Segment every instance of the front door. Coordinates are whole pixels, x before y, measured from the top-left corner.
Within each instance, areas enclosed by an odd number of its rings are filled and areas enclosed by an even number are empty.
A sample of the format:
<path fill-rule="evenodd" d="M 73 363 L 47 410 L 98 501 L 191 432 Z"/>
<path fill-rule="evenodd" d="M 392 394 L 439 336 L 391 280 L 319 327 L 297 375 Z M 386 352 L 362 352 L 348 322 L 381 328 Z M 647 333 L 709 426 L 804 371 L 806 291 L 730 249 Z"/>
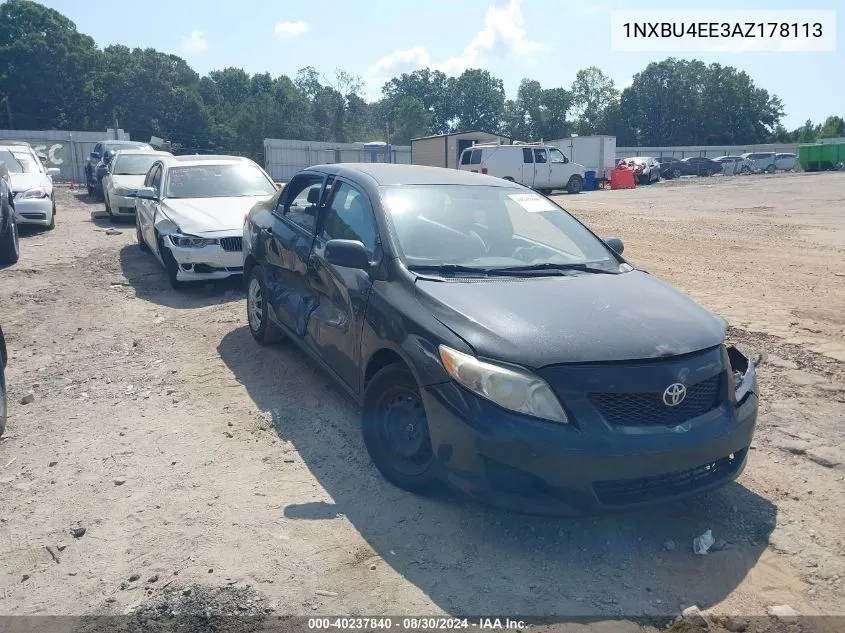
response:
<path fill-rule="evenodd" d="M 155 222 L 159 204 L 158 200 L 161 200 L 162 165 L 158 162 L 148 173 L 145 179 L 144 187 L 150 187 L 154 189 L 156 193 L 156 200 L 150 200 L 139 198 L 136 199 L 136 221 L 139 225 L 142 237 L 154 252 L 161 256 L 155 233 Z"/>
<path fill-rule="evenodd" d="M 575 171 L 567 157 L 558 148 L 550 148 L 549 153 L 550 161 L 549 165 L 550 171 L 549 187 L 554 189 L 566 187 L 571 176 Z"/>
<path fill-rule="evenodd" d="M 272 234 L 268 236 L 266 257 L 267 261 L 266 279 L 269 304 L 275 319 L 293 331 L 299 336 L 305 338 L 310 315 L 316 305 L 316 300 L 311 290 L 308 278 L 308 264 L 314 239 L 319 202 L 325 178 L 322 174 L 300 174 L 289 182 L 273 213 Z"/>
<path fill-rule="evenodd" d="M 354 240 L 362 242 L 368 251 L 374 268 L 381 257 L 381 248 L 372 207 L 366 195 L 352 184 L 342 179 L 336 179 L 326 205 L 322 208 L 320 223 L 314 245 L 310 282 L 318 304 L 311 317 L 311 325 L 316 333 L 316 345 L 322 359 L 355 392 L 359 392 L 359 369 L 360 339 L 367 302 L 372 286 L 371 271 L 335 266 L 325 260 L 325 244 L 332 239 Z"/>
<path fill-rule="evenodd" d="M 520 182 L 522 184 L 529 187 L 533 187 L 535 174 L 533 151 L 532 148 L 522 148 L 522 174 Z"/>

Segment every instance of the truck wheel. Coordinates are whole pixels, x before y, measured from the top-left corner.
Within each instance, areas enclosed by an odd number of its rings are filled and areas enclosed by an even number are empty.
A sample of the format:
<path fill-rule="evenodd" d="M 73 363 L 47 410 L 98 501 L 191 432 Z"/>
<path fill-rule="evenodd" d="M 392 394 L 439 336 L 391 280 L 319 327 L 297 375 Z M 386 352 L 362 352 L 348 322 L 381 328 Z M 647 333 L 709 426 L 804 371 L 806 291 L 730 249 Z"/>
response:
<path fill-rule="evenodd" d="M 362 414 L 363 436 L 367 450 L 376 467 L 389 482 L 402 489 L 414 493 L 426 493 L 436 488 L 439 481 L 436 472 L 436 459 L 432 449 L 425 410 L 415 378 L 408 368 L 402 363 L 396 363 L 379 370 L 366 386 Z"/>
<path fill-rule="evenodd" d="M 578 194 L 582 189 L 583 185 L 583 181 L 581 177 L 577 175 L 573 175 L 569 180 L 566 189 L 569 194 Z"/>

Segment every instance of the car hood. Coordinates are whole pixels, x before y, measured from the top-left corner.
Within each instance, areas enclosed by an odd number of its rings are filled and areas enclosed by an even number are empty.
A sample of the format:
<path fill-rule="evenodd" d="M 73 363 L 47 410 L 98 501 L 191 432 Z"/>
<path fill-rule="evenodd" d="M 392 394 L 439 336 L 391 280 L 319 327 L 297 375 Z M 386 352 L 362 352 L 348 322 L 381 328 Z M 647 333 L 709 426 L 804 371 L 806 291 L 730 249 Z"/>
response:
<path fill-rule="evenodd" d="M 10 173 L 10 179 L 13 192 L 20 192 L 37 187 L 47 186 L 45 182 L 46 178 L 41 174 L 19 173 Z"/>
<path fill-rule="evenodd" d="M 244 197 L 204 198 L 194 199 L 164 199 L 163 204 L 163 209 L 166 215 L 185 233 L 196 235 L 202 235 L 207 233 L 241 231 L 247 214 L 254 205 L 267 200 L 270 196 L 251 197 Z"/>
<path fill-rule="evenodd" d="M 114 187 L 116 188 L 135 189 L 142 187 L 146 177 L 145 175 L 120 175 L 112 174 L 110 177 Z"/>
<path fill-rule="evenodd" d="M 477 355 L 534 368 L 560 363 L 648 359 L 685 354 L 718 345 L 724 341 L 725 323 L 681 292 L 642 271 L 616 274 L 577 274 L 562 276 L 474 281 L 436 281 L 417 279 L 417 300 L 440 321 L 468 343 Z"/>

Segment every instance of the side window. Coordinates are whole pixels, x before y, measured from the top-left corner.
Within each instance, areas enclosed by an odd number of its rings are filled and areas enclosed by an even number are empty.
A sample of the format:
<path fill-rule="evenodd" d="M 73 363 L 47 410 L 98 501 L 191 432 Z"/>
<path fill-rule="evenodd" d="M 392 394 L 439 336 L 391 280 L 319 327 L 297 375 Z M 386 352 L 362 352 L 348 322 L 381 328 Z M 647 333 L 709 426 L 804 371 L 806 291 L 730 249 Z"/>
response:
<path fill-rule="evenodd" d="M 97 143 L 99 144 L 96 144 L 93 151 L 99 154 L 102 154 L 103 148 L 101 143 Z"/>
<path fill-rule="evenodd" d="M 534 149 L 534 157 L 536 163 L 547 163 L 547 155 L 545 149 Z"/>
<path fill-rule="evenodd" d="M 150 175 L 151 177 L 149 186 L 153 187 L 159 194 L 161 191 L 162 169 L 161 165 L 156 165 L 154 169 Z"/>
<path fill-rule="evenodd" d="M 480 164 L 482 157 L 482 150 L 473 150 L 471 154 L 471 158 L 470 163 L 473 164 Z"/>
<path fill-rule="evenodd" d="M 551 159 L 551 163 L 567 163 L 568 161 L 567 159 L 559 149 L 550 149 L 549 151 Z"/>
<path fill-rule="evenodd" d="M 316 175 L 304 175 L 293 179 L 285 188 L 287 195 L 283 196 L 280 202 L 281 209 L 276 209 L 281 215 L 312 234 L 316 224 L 317 211 L 323 180 L 322 176 Z"/>
<path fill-rule="evenodd" d="M 326 211 L 326 216 L 320 236 L 323 240 L 339 239 L 356 240 L 361 241 L 370 252 L 374 252 L 376 241 L 376 233 L 374 216 L 370 205 L 365 195 L 345 182 L 339 182 L 334 190 L 331 202 Z"/>
<path fill-rule="evenodd" d="M 533 154 L 531 148 L 523 148 L 523 162 L 526 164 L 533 164 L 534 160 L 533 159 Z"/>
<path fill-rule="evenodd" d="M 472 152 L 469 150 L 464 150 L 464 151 L 461 156 L 461 164 L 464 165 L 470 164 L 470 160 Z"/>

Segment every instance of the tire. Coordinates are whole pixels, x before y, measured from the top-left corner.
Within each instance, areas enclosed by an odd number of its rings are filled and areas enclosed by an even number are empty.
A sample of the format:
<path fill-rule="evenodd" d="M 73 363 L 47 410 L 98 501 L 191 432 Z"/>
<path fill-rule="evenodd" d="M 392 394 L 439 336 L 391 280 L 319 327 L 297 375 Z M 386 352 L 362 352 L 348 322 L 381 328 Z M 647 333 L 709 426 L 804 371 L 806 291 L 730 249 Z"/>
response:
<path fill-rule="evenodd" d="M 770 165 L 767 166 L 765 170 L 766 172 L 772 174 L 776 172 L 776 168 L 775 166 L 770 164 Z"/>
<path fill-rule="evenodd" d="M 149 251 L 149 247 L 146 243 L 144 239 L 142 234 L 141 229 L 136 216 L 136 220 L 135 224 L 136 230 L 136 239 L 138 243 L 139 247 L 142 251 Z"/>
<path fill-rule="evenodd" d="M 583 179 L 577 175 L 572 175 L 568 182 L 566 189 L 569 194 L 577 194 L 581 192 L 583 185 Z"/>
<path fill-rule="evenodd" d="M 0 358 L 0 437 L 2 437 L 5 431 L 8 407 L 5 378 L 5 371 L 2 362 L 2 358 Z"/>
<path fill-rule="evenodd" d="M 439 485 L 435 457 L 432 449 L 425 412 L 416 381 L 413 375 L 405 365 L 398 363 L 383 368 L 372 377 L 365 389 L 362 414 L 362 428 L 365 445 L 374 464 L 385 479 L 400 489 L 417 494 L 433 492 Z"/>
<path fill-rule="evenodd" d="M 18 262 L 20 253 L 19 239 L 16 222 L 12 211 L 10 209 L 10 223 L 8 229 L 4 235 L 0 236 L 0 263 L 8 265 L 14 264 Z"/>
<path fill-rule="evenodd" d="M 247 292 L 247 313 L 249 329 L 253 337 L 259 344 L 266 345 L 276 342 L 284 338 L 284 333 L 270 318 L 268 306 L 266 299 L 267 295 L 263 269 L 259 266 L 254 266 L 251 270 L 246 286 Z"/>
<path fill-rule="evenodd" d="M 671 177 L 674 179 L 680 178 L 682 174 L 681 173 L 680 169 L 676 168 L 673 168 L 671 172 Z"/>
<path fill-rule="evenodd" d="M 46 226 L 47 230 L 53 230 L 55 227 L 56 215 L 56 211 L 55 200 L 53 200 L 52 203 L 52 208 L 51 219 L 49 225 Z"/>
<path fill-rule="evenodd" d="M 171 252 L 164 244 L 164 239 L 160 236 L 158 236 L 158 241 L 159 251 L 164 264 L 165 270 L 167 274 L 169 282 L 172 288 L 178 290 L 184 288 L 184 282 L 180 281 L 177 276 L 178 272 L 178 264 Z"/>
<path fill-rule="evenodd" d="M 110 218 L 113 222 L 115 220 L 115 216 L 111 210 L 108 198 L 104 192 L 104 202 L 105 210 Z"/>
<path fill-rule="evenodd" d="M 89 183 L 86 185 L 87 191 L 87 193 L 89 197 L 93 197 L 94 193 L 94 190 Z"/>

